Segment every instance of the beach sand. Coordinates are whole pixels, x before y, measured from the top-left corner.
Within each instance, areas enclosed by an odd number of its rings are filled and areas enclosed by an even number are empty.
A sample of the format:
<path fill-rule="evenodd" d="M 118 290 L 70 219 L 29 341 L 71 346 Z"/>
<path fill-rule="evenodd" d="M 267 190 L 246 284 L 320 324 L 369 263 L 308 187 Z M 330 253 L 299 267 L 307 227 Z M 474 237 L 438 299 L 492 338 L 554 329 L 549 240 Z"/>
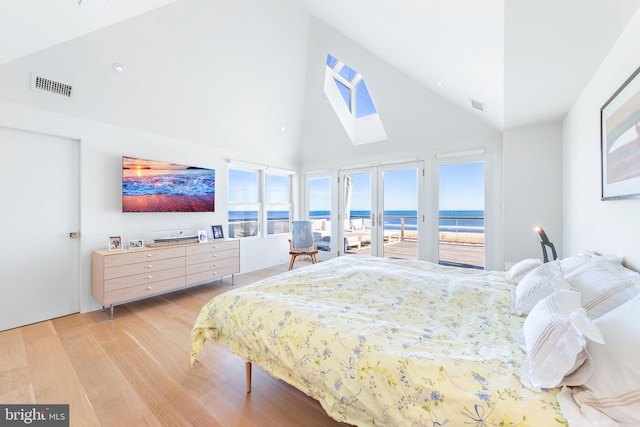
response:
<path fill-rule="evenodd" d="M 159 195 L 139 196 L 123 196 L 122 201 L 123 212 L 209 212 L 213 211 L 215 206 L 214 194 L 206 196 Z"/>

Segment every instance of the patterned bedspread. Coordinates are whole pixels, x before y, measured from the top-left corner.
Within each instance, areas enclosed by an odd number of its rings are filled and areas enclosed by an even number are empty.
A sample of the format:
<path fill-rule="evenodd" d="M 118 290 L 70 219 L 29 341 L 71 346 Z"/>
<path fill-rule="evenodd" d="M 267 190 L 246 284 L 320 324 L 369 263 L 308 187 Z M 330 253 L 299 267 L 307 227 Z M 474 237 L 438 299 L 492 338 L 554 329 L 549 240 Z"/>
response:
<path fill-rule="evenodd" d="M 266 279 L 251 285 L 229 291 L 214 298 L 202 308 L 192 331 L 192 364 L 208 338 L 218 341 L 235 353 L 318 400 L 329 415 L 340 421 L 356 425 L 421 426 L 541 426 L 566 425 L 556 401 L 557 389 L 536 393 L 520 385 L 519 378 L 525 354 L 512 339 L 510 329 L 521 329 L 524 319 L 510 314 L 511 285 L 504 281 L 504 273 L 447 267 L 415 260 L 395 260 L 364 256 L 344 256 Z"/>

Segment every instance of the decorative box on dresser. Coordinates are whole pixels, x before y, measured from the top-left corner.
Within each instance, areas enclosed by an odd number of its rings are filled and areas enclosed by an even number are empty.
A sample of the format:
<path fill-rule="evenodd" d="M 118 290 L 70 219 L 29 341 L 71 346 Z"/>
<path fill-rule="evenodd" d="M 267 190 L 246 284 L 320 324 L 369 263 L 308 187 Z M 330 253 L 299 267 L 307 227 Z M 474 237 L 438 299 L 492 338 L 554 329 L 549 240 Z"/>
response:
<path fill-rule="evenodd" d="M 215 240 L 207 243 L 181 244 L 173 244 L 169 246 L 117 251 L 97 250 L 92 252 L 92 295 L 103 307 L 110 306 L 112 319 L 114 312 L 114 305 L 128 301 L 153 296 L 170 291 L 208 282 L 227 276 L 232 276 L 240 271 L 240 263 L 239 240 Z"/>

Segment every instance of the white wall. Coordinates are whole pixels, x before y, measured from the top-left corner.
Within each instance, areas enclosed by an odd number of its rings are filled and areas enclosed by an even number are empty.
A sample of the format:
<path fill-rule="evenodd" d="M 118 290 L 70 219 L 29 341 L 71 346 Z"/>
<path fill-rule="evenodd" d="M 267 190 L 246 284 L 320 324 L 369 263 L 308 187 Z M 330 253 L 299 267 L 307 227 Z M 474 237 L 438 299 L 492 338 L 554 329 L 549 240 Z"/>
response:
<path fill-rule="evenodd" d="M 356 165 L 371 165 L 409 159 L 424 161 L 426 172 L 421 210 L 427 217 L 428 229 L 425 235 L 432 238 L 421 239 L 420 252 L 426 260 L 437 261 L 437 219 L 437 167 L 445 161 L 435 159 L 435 154 L 456 152 L 485 147 L 487 153 L 479 156 L 450 158 L 448 162 L 486 161 L 485 209 L 486 213 L 486 268 L 502 269 L 504 265 L 502 239 L 502 134 L 481 120 L 483 114 L 470 106 L 466 109 L 453 104 L 425 87 L 322 22 L 312 17 L 310 25 L 304 119 L 300 157 L 302 171 L 326 170 L 334 179 L 332 193 L 336 200 L 334 208 L 337 212 L 338 170 Z M 323 91 L 326 55 L 331 54 L 362 74 L 376 106 L 388 136 L 388 140 L 355 146 L 345 132 Z M 304 173 L 300 173 L 300 188 L 304 188 Z M 304 218 L 304 212 L 299 209 L 298 214 Z"/>
<path fill-rule="evenodd" d="M 375 155 L 382 158 L 401 151 L 415 152 L 439 146 L 448 152 L 447 145 L 471 144 L 477 145 L 479 141 L 499 135 L 500 131 L 483 121 L 483 113 L 469 106 L 465 108 L 453 104 L 408 76 L 316 18 L 312 17 L 310 22 L 302 142 L 299 153 L 301 162 L 308 163 L 344 158 L 347 164 L 359 164 L 364 157 Z M 388 140 L 356 146 L 351 142 L 323 91 L 327 53 L 332 55 L 362 74 L 388 136 Z"/>
<path fill-rule="evenodd" d="M 559 258 L 563 254 L 562 245 L 562 125 L 559 121 L 506 130 L 504 134 L 503 145 L 504 177 L 504 241 L 505 259 L 508 265 L 526 258 L 542 258 L 539 236 L 532 230 L 535 225 L 541 225 L 556 248 Z"/>
<path fill-rule="evenodd" d="M 227 211 L 227 157 L 236 157 L 238 153 L 168 137 L 148 133 L 0 101 L 0 126 L 80 140 L 80 187 L 81 289 L 80 302 L 82 312 L 98 309 L 98 304 L 91 298 L 91 251 L 107 248 L 107 237 L 120 234 L 125 242 L 131 239 L 142 239 L 149 243 L 151 231 L 179 229 L 206 229 L 211 238 L 211 225 L 222 224 L 226 231 Z M 132 156 L 212 168 L 216 169 L 216 205 L 214 213 L 121 213 L 121 158 L 122 154 Z M 241 272 L 247 272 L 286 262 L 288 258 L 288 235 L 274 237 L 241 239 Z M 46 211 L 42 211 L 43 224 L 10 224 L 17 227 L 39 227 L 46 223 Z M 292 164 L 277 164 L 277 166 L 292 169 Z"/>
<path fill-rule="evenodd" d="M 595 75 L 577 100 L 564 120 L 563 164 L 564 204 L 563 245 L 565 253 L 571 254 L 587 248 L 605 254 L 616 254 L 624 258 L 626 264 L 635 270 L 640 270 L 640 200 L 601 201 L 600 170 L 600 108 L 640 65 L 640 10 L 631 20 L 628 26 L 606 58 Z"/>

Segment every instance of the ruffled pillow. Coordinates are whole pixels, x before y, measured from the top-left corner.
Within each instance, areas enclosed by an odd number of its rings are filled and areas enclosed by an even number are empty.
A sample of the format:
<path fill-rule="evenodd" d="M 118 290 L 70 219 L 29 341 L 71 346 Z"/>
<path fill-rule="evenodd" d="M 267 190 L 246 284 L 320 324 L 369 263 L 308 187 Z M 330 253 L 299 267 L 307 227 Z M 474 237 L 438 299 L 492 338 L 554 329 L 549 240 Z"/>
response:
<path fill-rule="evenodd" d="M 571 290 L 561 290 L 541 300 L 531 311 L 524 323 L 523 332 L 527 356 L 523 365 L 521 381 L 523 385 L 536 391 L 546 388 L 551 388 L 563 385 L 576 385 L 584 383 L 591 374 L 590 364 L 585 364 L 590 357 L 586 350 L 586 337 L 602 343 L 602 337 L 598 329 L 591 320 L 587 317 L 586 312 L 581 306 L 579 293 Z"/>
<path fill-rule="evenodd" d="M 594 320 L 605 341 L 605 345 L 589 342 L 587 346 L 593 367 L 593 373 L 585 383 L 578 387 L 567 387 L 557 396 L 563 412 L 571 425 L 615 425 L 640 426 L 640 365 L 638 361 L 640 357 L 640 298 L 634 298 Z"/>

